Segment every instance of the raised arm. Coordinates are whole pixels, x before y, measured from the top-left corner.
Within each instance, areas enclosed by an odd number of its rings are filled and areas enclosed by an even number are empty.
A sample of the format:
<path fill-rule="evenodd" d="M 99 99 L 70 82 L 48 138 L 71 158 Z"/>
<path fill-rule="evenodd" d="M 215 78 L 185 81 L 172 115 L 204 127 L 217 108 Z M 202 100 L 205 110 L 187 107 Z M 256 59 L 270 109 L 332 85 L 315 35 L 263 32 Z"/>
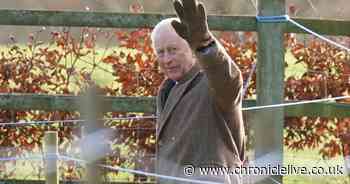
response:
<path fill-rule="evenodd" d="M 197 57 L 200 64 L 207 74 L 209 82 L 209 90 L 216 100 L 220 108 L 225 111 L 232 109 L 232 107 L 241 101 L 242 78 L 241 73 L 238 67 L 228 55 L 222 46 L 214 37 L 208 29 L 207 19 L 205 9 L 203 4 L 196 1 L 198 0 L 174 0 L 174 6 L 180 21 L 173 21 L 172 24 L 177 34 L 186 40 Z"/>
<path fill-rule="evenodd" d="M 215 98 L 218 104 L 224 111 L 232 109 L 232 106 L 237 104 L 241 102 L 241 98 L 242 86 L 243 83 L 241 73 L 238 67 L 230 57 L 225 51 L 221 44 L 216 41 L 215 40 L 215 44 L 207 48 L 205 52 L 196 52 L 198 59 L 200 64 L 207 74 L 209 82 L 210 92 Z"/>

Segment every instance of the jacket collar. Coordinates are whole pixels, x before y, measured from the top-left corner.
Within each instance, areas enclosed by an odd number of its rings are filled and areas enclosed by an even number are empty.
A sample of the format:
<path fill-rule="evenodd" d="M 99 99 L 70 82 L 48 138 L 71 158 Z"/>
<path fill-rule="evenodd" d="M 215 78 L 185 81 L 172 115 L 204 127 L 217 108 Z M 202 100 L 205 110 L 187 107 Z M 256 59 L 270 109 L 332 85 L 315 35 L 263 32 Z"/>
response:
<path fill-rule="evenodd" d="M 159 117 L 159 127 L 158 125 L 159 130 L 157 130 L 157 137 L 159 136 L 162 130 L 165 126 L 170 115 L 185 93 L 188 87 L 190 87 L 191 81 L 199 74 L 200 70 L 198 63 L 191 68 L 189 72 L 187 72 L 183 78 L 177 82 L 176 86 L 177 84 L 179 88 L 179 92 L 173 95 L 171 100 L 172 102 L 163 109 L 162 110 L 161 114 L 163 114 Z"/>
<path fill-rule="evenodd" d="M 177 84 L 182 84 L 191 79 L 200 71 L 200 68 L 198 64 L 194 64 L 192 68 L 178 81 L 177 80 Z"/>

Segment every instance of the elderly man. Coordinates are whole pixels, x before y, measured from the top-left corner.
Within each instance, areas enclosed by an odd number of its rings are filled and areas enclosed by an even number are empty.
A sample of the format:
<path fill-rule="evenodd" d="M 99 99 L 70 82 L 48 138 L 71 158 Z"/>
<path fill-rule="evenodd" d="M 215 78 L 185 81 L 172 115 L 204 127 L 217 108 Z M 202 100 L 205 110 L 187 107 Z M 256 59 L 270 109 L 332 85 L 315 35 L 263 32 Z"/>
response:
<path fill-rule="evenodd" d="M 166 77 L 159 90 L 157 101 L 157 110 L 158 116 L 156 137 L 157 141 L 157 162 L 156 167 L 159 174 L 174 176 L 189 179 L 216 181 L 228 183 L 239 183 L 239 176 L 216 176 L 210 173 L 206 175 L 200 173 L 199 167 L 237 167 L 243 162 L 245 151 L 245 136 L 241 110 L 242 98 L 241 94 L 242 86 L 242 77 L 239 69 L 208 29 L 206 14 L 203 4 L 199 3 L 195 0 L 175 0 L 174 5 L 178 18 L 165 19 L 156 25 L 151 35 L 153 46 L 160 68 Z M 181 181 L 159 179 L 159 183 L 185 183 Z M 194 172 L 185 169 L 189 164 L 195 168 Z"/>

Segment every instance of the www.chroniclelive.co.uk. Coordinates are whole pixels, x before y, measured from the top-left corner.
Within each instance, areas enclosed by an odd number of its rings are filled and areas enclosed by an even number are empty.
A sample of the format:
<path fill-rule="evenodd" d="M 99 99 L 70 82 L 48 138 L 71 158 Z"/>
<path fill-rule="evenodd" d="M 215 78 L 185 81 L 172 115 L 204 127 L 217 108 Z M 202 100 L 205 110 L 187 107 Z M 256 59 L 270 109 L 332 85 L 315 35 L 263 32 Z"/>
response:
<path fill-rule="evenodd" d="M 233 168 L 225 167 L 195 167 L 191 165 L 184 166 L 184 171 L 185 175 L 190 176 L 195 174 L 206 175 L 341 175 L 345 174 L 345 167 L 340 165 L 334 166 L 330 166 L 326 167 L 318 166 L 310 167 L 296 166 L 289 164 L 284 166 L 278 165 L 256 166 L 242 166 Z"/>

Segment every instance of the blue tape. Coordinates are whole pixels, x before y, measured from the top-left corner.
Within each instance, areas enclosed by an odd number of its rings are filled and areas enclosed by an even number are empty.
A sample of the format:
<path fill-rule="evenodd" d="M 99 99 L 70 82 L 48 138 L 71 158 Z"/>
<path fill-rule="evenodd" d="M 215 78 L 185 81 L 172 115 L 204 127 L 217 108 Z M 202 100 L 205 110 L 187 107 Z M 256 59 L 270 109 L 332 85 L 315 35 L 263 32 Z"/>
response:
<path fill-rule="evenodd" d="M 285 22 L 289 22 L 293 24 L 303 30 L 310 34 L 311 34 L 331 44 L 347 51 L 348 52 L 350 52 L 350 49 L 340 44 L 321 35 L 309 29 L 304 26 L 293 20 L 287 15 L 282 15 L 278 16 L 256 16 L 256 20 L 261 23 L 272 23 Z M 243 87 L 242 96 L 244 97 L 246 93 L 249 86 L 249 83 L 252 77 L 252 76 L 256 69 L 256 63 L 254 63 L 251 71 L 249 74 L 249 76 Z"/>
<path fill-rule="evenodd" d="M 263 23 L 271 23 L 286 22 L 289 20 L 289 16 L 287 15 L 271 16 L 258 16 L 257 14 L 256 19 L 257 21 Z"/>
<path fill-rule="evenodd" d="M 256 16 L 256 18 L 257 22 L 264 23 L 272 23 L 285 22 L 289 22 L 293 24 L 306 32 L 315 36 L 322 40 L 323 40 L 331 44 L 347 51 L 348 52 L 350 52 L 350 49 L 338 43 L 323 36 L 315 32 L 300 24 L 292 19 L 287 15 L 281 15 L 277 16 Z"/>

